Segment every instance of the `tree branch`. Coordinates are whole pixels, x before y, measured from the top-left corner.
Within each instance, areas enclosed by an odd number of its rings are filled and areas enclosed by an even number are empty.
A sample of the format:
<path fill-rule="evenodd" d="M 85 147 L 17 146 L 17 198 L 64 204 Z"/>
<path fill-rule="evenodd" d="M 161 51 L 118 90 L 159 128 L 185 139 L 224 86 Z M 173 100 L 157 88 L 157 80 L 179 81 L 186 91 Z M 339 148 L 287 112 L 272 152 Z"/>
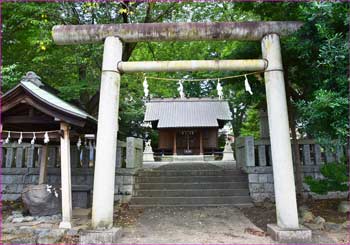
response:
<path fill-rule="evenodd" d="M 153 57 L 154 60 L 155 58 L 155 54 L 153 49 L 149 42 L 147 42 L 147 45 Z"/>
<path fill-rule="evenodd" d="M 168 8 L 159 15 L 154 19 L 153 20 L 152 22 L 157 22 L 161 20 L 162 20 L 162 18 L 169 14 L 170 11 L 175 7 L 177 3 L 176 2 L 172 3 L 169 7 L 170 8 Z"/>
<path fill-rule="evenodd" d="M 147 3 L 146 15 L 144 19 L 144 23 L 148 23 L 151 22 L 151 12 L 153 8 L 154 3 L 148 2 L 150 3 Z"/>

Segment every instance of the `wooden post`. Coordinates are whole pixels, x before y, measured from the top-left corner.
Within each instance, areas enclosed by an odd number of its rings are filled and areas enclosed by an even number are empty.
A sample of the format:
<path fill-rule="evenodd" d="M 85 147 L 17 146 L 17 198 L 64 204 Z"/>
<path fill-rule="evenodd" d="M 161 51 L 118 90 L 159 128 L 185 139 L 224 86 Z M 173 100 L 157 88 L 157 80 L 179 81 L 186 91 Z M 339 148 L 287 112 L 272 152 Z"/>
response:
<path fill-rule="evenodd" d="M 13 157 L 13 147 L 8 147 L 6 153 L 6 161 L 5 166 L 6 168 L 10 168 L 12 167 Z"/>
<path fill-rule="evenodd" d="M 69 125 L 62 122 L 59 128 L 64 131 L 63 139 L 62 136 L 60 141 L 61 149 L 61 178 L 62 200 L 62 220 L 59 227 L 65 229 L 71 229 L 72 227 L 71 223 L 72 217 L 72 204 L 71 181 L 71 177 L 70 154 L 70 146 Z"/>
<path fill-rule="evenodd" d="M 49 147 L 48 148 L 48 166 L 54 168 L 56 167 L 57 163 L 57 154 L 56 156 L 58 149 L 57 147 L 57 150 L 55 146 L 51 146 Z"/>
<path fill-rule="evenodd" d="M 26 148 L 26 156 L 27 160 L 25 164 L 27 168 L 33 168 L 34 166 L 34 151 L 35 147 L 36 146 L 32 145 Z"/>
<path fill-rule="evenodd" d="M 176 129 L 173 134 L 173 155 L 177 155 L 176 140 Z"/>
<path fill-rule="evenodd" d="M 48 147 L 46 144 L 42 146 L 41 151 L 40 167 L 39 178 L 39 184 L 43 184 L 46 183 L 47 179 L 47 166 L 48 160 L 47 162 L 48 151 Z"/>
<path fill-rule="evenodd" d="M 88 168 L 89 166 L 89 148 L 88 150 L 87 146 L 83 146 L 82 149 L 82 168 Z"/>
<path fill-rule="evenodd" d="M 23 154 L 24 148 L 20 145 L 19 145 L 16 150 L 16 168 L 22 168 L 23 166 Z"/>
<path fill-rule="evenodd" d="M 199 130 L 200 142 L 200 155 L 203 155 L 204 154 L 203 147 L 203 141 L 202 130 Z"/>

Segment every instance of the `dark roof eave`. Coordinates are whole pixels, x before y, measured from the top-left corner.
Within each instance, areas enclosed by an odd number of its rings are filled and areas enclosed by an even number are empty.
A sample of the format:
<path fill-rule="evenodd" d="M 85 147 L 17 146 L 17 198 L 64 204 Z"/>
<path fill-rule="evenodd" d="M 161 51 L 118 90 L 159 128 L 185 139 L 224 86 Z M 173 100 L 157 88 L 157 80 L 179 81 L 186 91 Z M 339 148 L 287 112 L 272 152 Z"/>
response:
<path fill-rule="evenodd" d="M 62 111 L 66 113 L 80 118 L 85 119 L 89 118 L 89 116 L 82 116 L 75 113 L 69 111 L 61 107 L 59 107 L 52 103 L 46 100 L 39 96 L 38 96 L 29 89 L 24 86 L 21 84 L 20 84 L 24 89 L 26 91 L 32 95 L 34 97 L 48 105 L 60 111 Z M 95 119 L 97 123 L 97 120 L 91 116 L 91 119 Z"/>
<path fill-rule="evenodd" d="M 12 95 L 14 93 L 20 88 L 23 89 L 24 93 L 28 95 L 26 96 L 31 96 L 34 101 L 43 107 L 48 107 L 52 113 L 54 115 L 49 115 L 55 117 L 56 117 L 62 121 L 66 122 L 77 127 L 84 128 L 84 125 L 88 124 L 97 125 L 97 119 L 91 116 L 84 116 L 78 115 L 55 105 L 37 95 L 33 93 L 28 89 L 21 83 L 20 83 L 5 93 L 2 97 L 2 102 L 6 101 L 7 97 Z M 44 113 L 47 114 L 47 112 Z"/>

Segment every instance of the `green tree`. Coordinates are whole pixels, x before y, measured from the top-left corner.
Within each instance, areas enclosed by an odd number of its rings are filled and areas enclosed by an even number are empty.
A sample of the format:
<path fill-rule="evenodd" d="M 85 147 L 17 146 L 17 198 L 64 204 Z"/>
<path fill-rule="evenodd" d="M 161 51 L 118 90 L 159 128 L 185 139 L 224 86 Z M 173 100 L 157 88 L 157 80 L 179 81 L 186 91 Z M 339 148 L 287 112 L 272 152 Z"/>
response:
<path fill-rule="evenodd" d="M 241 128 L 240 134 L 243 136 L 254 136 L 255 140 L 256 139 L 260 138 L 259 121 L 259 110 L 255 108 L 249 108 L 247 111 L 246 115 L 246 119 Z"/>
<path fill-rule="evenodd" d="M 311 137 L 326 139 L 336 138 L 344 142 L 347 123 L 345 117 L 347 102 L 346 70 L 348 65 L 348 31 L 349 26 L 348 3 L 335 2 L 281 3 L 268 3 L 264 2 L 246 3 L 220 2 L 198 3 L 189 2 L 177 3 L 135 2 L 126 1 L 122 2 L 104 2 L 6 3 L 2 3 L 3 51 L 3 92 L 11 88 L 27 71 L 32 70 L 42 77 L 42 80 L 60 91 L 60 96 L 77 104 L 94 114 L 97 113 L 102 55 L 102 44 L 86 45 L 58 46 L 53 43 L 51 32 L 53 26 L 59 24 L 88 24 L 119 23 L 211 21 L 292 20 L 304 21 L 304 26 L 297 34 L 282 39 L 282 49 L 287 88 L 290 92 L 289 100 L 297 128 Z M 220 59 L 257 58 L 261 57 L 260 42 L 241 42 L 229 41 L 207 42 L 199 42 L 127 43 L 123 51 L 123 60 L 169 60 L 192 59 Z M 259 118 L 248 116 L 253 105 L 260 104 L 265 100 L 265 90 L 262 74 L 248 77 L 254 93 L 253 97 L 244 91 L 244 78 L 222 80 L 225 97 L 229 102 L 233 116 L 232 124 L 235 136 L 240 136 L 242 125 L 246 125 L 245 133 L 249 134 L 249 124 L 257 125 Z M 142 88 L 143 74 L 124 75 L 121 83 L 120 124 L 120 132 L 123 137 L 134 134 L 142 136 L 143 130 L 138 126 L 142 123 L 143 113 Z M 190 96 L 216 96 L 216 80 L 212 79 L 207 82 L 185 82 L 185 91 Z M 151 95 L 157 97 L 161 96 L 168 97 L 178 96 L 176 83 L 149 79 Z M 240 74 L 236 72 L 185 72 L 183 73 L 151 73 L 147 76 L 180 78 L 219 77 Z M 325 123 L 318 122 L 327 119 Z M 253 127 L 252 134 L 256 131 Z"/>

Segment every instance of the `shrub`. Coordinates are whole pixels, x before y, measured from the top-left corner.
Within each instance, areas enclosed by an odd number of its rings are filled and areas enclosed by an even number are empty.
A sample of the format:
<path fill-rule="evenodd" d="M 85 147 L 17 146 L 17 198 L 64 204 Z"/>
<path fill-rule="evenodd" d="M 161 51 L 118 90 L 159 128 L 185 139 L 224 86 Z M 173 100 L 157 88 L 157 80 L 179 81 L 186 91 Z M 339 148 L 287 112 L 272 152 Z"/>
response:
<path fill-rule="evenodd" d="M 321 167 L 320 171 L 324 178 L 322 179 L 316 179 L 310 176 L 305 177 L 305 183 L 309 185 L 312 192 L 319 194 L 326 194 L 331 191 L 346 191 L 349 189 L 348 185 L 349 177 L 347 173 L 347 167 L 346 163 L 342 161 L 343 162 L 338 162 L 326 164 Z"/>

